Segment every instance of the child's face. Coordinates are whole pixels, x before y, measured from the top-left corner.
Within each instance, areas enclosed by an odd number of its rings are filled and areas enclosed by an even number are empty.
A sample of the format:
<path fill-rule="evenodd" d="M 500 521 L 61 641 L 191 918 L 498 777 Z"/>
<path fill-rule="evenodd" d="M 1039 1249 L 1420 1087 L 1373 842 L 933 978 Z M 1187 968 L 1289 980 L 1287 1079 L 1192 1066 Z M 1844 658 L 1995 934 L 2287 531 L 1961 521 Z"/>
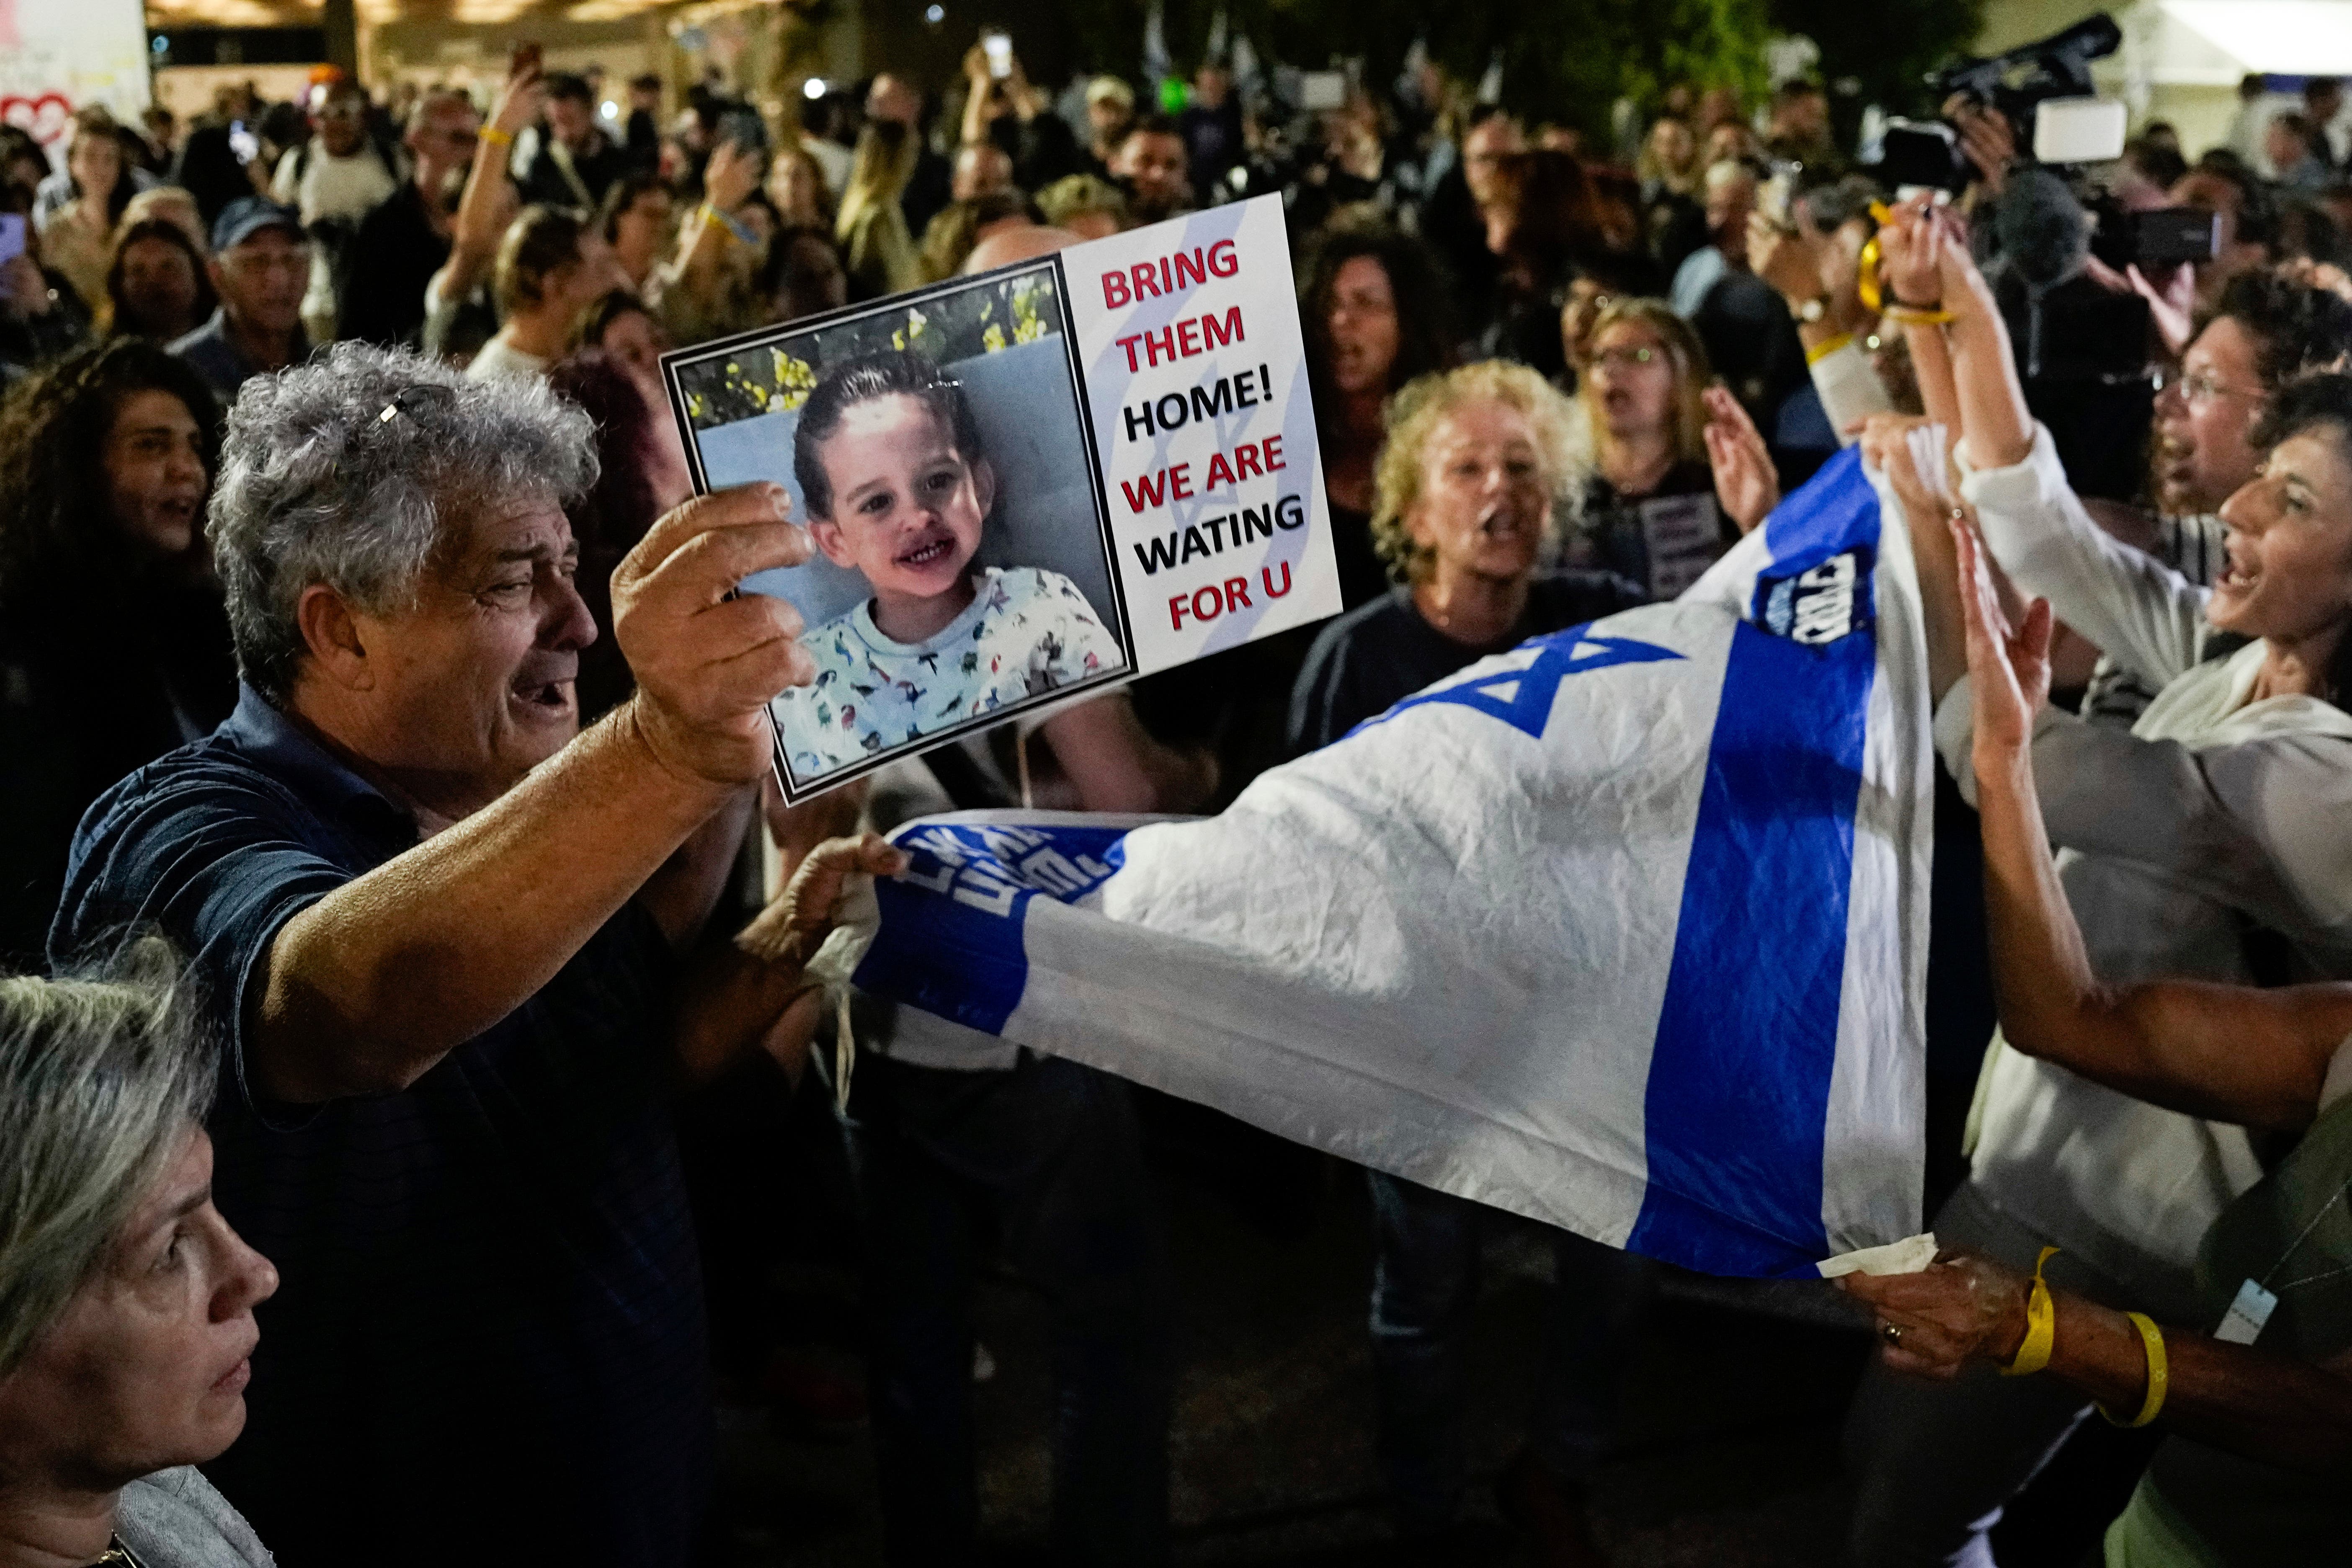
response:
<path fill-rule="evenodd" d="M 819 454 L 833 492 L 831 516 L 811 519 L 810 531 L 817 545 L 835 564 L 859 570 L 883 601 L 929 600 L 961 589 L 993 497 L 994 476 L 986 461 L 969 462 L 954 449 L 947 423 L 914 396 L 894 395 L 856 405 L 845 412 L 836 431 L 820 445 Z"/>

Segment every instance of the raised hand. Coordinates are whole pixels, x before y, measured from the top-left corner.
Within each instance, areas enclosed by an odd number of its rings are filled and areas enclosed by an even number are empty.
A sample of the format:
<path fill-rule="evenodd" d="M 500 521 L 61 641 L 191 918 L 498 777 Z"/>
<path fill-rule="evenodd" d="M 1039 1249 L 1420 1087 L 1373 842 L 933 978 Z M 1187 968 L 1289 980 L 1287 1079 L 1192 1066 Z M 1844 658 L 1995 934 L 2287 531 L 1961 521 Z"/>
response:
<path fill-rule="evenodd" d="M 731 213 L 740 206 L 757 187 L 761 174 L 761 154 L 757 149 L 740 145 L 730 137 L 715 144 L 704 171 L 704 194 L 710 205 L 721 213 Z"/>
<path fill-rule="evenodd" d="M 1827 243 L 1806 228 L 1779 226 L 1759 212 L 1750 214 L 1747 237 L 1747 254 L 1751 270 L 1794 307 L 1821 296 L 1825 291 L 1823 259 Z"/>
<path fill-rule="evenodd" d="M 492 107 L 488 125 L 512 138 L 541 117 L 545 98 L 543 70 L 536 51 L 520 51 L 510 65 L 509 73 Z"/>
<path fill-rule="evenodd" d="M 1709 417 L 1703 433 L 1712 469 L 1718 504 L 1744 535 L 1761 524 L 1781 500 L 1778 479 L 1768 447 L 1742 405 L 1727 389 L 1718 383 L 1702 393 Z"/>
<path fill-rule="evenodd" d="M 805 531 L 789 522 L 790 498 L 778 484 L 751 484 L 694 499 L 660 518 L 615 571 L 612 581 L 616 638 L 638 681 L 629 714 L 657 759 L 680 775 L 730 786 L 759 782 L 772 765 L 772 731 L 765 705 L 784 689 L 814 679 L 814 660 L 799 644 L 802 618 L 786 601 L 755 594 L 730 597 L 740 579 L 762 569 L 797 565 L 809 558 L 812 547 Z"/>
<path fill-rule="evenodd" d="M 2051 610 L 2046 601 L 2034 599 L 2014 624 L 2003 605 L 1994 567 L 1973 522 L 1961 516 L 1949 521 L 1957 552 L 1968 668 L 1973 688 L 1975 745 L 1983 763 L 2016 758 L 2031 742 L 2035 714 L 2046 700 L 2050 682 Z"/>
<path fill-rule="evenodd" d="M 1885 301 L 1923 308 L 1937 305 L 1942 289 L 1941 264 L 1946 231 L 1925 203 L 1907 204 L 1889 214 L 1878 232 L 1881 289 Z"/>
<path fill-rule="evenodd" d="M 1961 153 L 1972 163 L 1988 192 L 1997 196 L 2004 188 L 2007 170 L 2016 156 L 2015 133 L 2005 115 L 1963 95 L 1955 94 L 1943 106 L 1945 119 L 1958 130 Z"/>

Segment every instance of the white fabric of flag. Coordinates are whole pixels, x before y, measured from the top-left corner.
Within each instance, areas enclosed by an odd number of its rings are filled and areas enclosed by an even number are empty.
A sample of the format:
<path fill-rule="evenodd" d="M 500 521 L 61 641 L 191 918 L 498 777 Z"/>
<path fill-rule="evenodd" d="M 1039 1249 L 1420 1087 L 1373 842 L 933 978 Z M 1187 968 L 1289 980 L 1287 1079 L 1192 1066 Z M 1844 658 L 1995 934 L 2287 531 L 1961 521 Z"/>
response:
<path fill-rule="evenodd" d="M 876 889 L 880 919 L 855 983 L 976 1031 L 1087 1063 L 1374 1168 L 1687 1267 L 1727 1275 L 1805 1275 L 1828 1256 L 1892 1243 L 1919 1229 L 1924 999 L 1932 792 L 1923 654 L 1908 545 L 1849 449 L 1681 597 L 1531 641 L 1415 696 L 1320 752 L 1265 773 L 1217 817 L 1135 825 L 1033 812 L 965 813 L 911 823 L 893 836 L 914 864 Z"/>

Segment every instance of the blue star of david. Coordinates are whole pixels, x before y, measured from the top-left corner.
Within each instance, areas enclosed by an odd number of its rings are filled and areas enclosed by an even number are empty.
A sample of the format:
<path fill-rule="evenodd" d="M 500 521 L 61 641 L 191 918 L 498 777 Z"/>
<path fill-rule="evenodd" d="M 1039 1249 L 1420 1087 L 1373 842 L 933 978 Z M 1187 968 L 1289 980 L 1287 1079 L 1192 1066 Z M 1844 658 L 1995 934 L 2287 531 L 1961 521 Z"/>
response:
<path fill-rule="evenodd" d="M 1466 707 L 1508 724 L 1532 738 L 1541 739 L 1560 682 L 1570 676 L 1620 665 L 1681 659 L 1684 656 L 1666 648 L 1629 638 L 1592 635 L 1579 626 L 1530 642 L 1542 650 L 1528 666 L 1475 679 L 1400 701 L 1373 724 L 1421 705 L 1444 703 Z"/>

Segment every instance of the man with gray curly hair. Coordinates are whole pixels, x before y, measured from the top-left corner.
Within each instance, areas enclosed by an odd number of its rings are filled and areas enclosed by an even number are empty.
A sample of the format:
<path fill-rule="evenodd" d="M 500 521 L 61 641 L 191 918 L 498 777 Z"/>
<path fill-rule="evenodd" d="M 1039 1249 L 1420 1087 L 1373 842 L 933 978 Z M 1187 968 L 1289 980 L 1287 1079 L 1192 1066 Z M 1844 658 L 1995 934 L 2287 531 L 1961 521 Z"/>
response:
<path fill-rule="evenodd" d="M 682 962 L 708 920 L 772 751 L 768 700 L 813 672 L 789 605 L 730 592 L 746 574 L 808 557 L 781 487 L 754 485 L 692 500 L 657 521 L 614 574 L 614 626 L 638 688 L 617 710 L 583 732 L 572 689 L 579 653 L 598 633 L 572 580 L 577 552 L 561 507 L 594 479 L 588 418 L 533 382 L 473 383 L 419 355 L 342 343 L 307 365 L 247 383 L 230 417 L 209 520 L 245 689 L 229 721 L 101 796 L 78 834 L 51 951 L 66 956 L 131 921 L 152 921 L 192 955 L 226 1048 L 214 1131 L 220 1206 L 286 1273 L 254 1371 L 247 1436 L 210 1473 L 289 1562 L 674 1564 L 688 1562 L 708 1482 L 709 1436 L 698 1268 L 665 1100 L 672 1086 L 763 1041 L 796 1064 L 816 1011 L 792 955 L 824 922 L 847 873 L 898 866 L 879 838 L 816 850 L 784 897 L 730 946 Z M 677 853 L 698 832 L 717 853 Z"/>

